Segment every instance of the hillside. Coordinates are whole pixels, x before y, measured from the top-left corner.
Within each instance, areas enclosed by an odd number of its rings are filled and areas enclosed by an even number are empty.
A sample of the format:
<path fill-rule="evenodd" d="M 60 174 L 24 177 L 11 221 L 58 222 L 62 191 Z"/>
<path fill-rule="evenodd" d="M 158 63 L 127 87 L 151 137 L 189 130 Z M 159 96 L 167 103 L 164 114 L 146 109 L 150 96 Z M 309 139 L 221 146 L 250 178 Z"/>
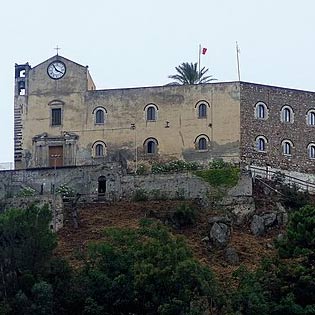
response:
<path fill-rule="evenodd" d="M 105 203 L 103 202 L 81 205 L 78 210 L 79 214 L 79 229 L 74 229 L 70 220 L 66 220 L 64 228 L 59 231 L 58 236 L 58 246 L 56 252 L 57 255 L 67 257 L 73 266 L 78 266 L 77 254 L 83 251 L 90 241 L 97 241 L 102 239 L 102 232 L 105 227 L 122 227 L 137 228 L 141 218 L 150 217 L 154 213 L 166 213 L 171 212 L 177 207 L 183 203 L 183 201 L 162 201 L 130 202 Z M 201 240 L 209 234 L 208 227 L 208 218 L 220 213 L 214 211 L 201 209 L 198 212 L 197 223 L 192 227 L 180 230 L 172 228 L 173 233 L 183 235 L 186 239 L 196 258 L 211 268 L 221 280 L 227 279 L 238 266 L 232 266 L 225 262 L 223 250 L 213 249 L 209 249 L 207 243 Z M 274 255 L 274 250 L 272 245 L 274 237 L 279 233 L 279 230 L 273 230 L 263 237 L 257 237 L 251 234 L 247 225 L 238 228 L 234 227 L 232 231 L 230 245 L 236 249 L 240 259 L 240 263 L 245 265 L 250 269 L 255 269 L 262 257 L 268 257 Z"/>

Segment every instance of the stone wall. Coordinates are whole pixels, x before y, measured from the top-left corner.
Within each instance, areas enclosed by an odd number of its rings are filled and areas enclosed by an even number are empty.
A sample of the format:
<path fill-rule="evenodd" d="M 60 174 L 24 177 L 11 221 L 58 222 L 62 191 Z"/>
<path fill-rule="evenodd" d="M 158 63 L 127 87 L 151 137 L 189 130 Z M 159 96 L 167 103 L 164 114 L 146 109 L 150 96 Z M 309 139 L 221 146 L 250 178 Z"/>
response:
<path fill-rule="evenodd" d="M 12 208 L 18 208 L 25 209 L 34 203 L 40 207 L 47 205 L 51 209 L 53 218 L 51 223 L 50 228 L 56 231 L 63 227 L 64 215 L 62 198 L 59 196 L 55 196 L 53 199 L 53 196 L 33 196 L 29 197 L 21 197 L 7 198 L 0 203 L 0 212 L 5 211 Z"/>
<path fill-rule="evenodd" d="M 99 182 L 98 181 L 101 175 L 105 180 L 106 184 L 106 193 L 100 197 L 109 200 L 131 199 L 137 191 L 141 190 L 147 193 L 150 199 L 165 198 L 182 198 L 186 199 L 205 198 L 210 193 L 212 188 L 205 182 L 191 173 L 155 174 L 141 176 L 137 175 L 124 173 L 119 165 L 114 163 L 110 163 L 105 165 L 98 165 L 75 167 L 51 168 L 18 170 L 12 171 L 0 171 L 0 201 L 11 197 L 20 195 L 24 188 L 30 188 L 35 189 L 37 195 L 51 195 L 53 191 L 54 186 L 66 185 L 72 188 L 74 192 L 82 194 L 82 198 L 91 200 L 98 199 Z M 251 183 L 242 177 L 239 187 L 231 190 L 233 195 L 251 195 Z"/>
<path fill-rule="evenodd" d="M 307 112 L 311 109 L 315 109 L 315 93 L 304 91 L 262 85 L 249 83 L 241 83 L 241 103 L 240 107 L 241 111 L 241 160 L 247 164 L 252 164 L 263 166 L 269 165 L 275 168 L 285 170 L 292 170 L 307 173 L 315 173 L 315 168 L 314 159 L 309 159 L 307 147 L 310 143 L 314 143 L 314 126 L 307 125 Z M 286 105 L 290 106 L 293 110 L 293 123 L 281 122 L 281 108 Z M 255 105 L 259 102 L 264 102 L 267 107 L 267 119 L 257 119 L 255 116 Z M 265 152 L 259 152 L 256 147 L 255 141 L 258 136 L 264 136 L 267 140 L 267 144 Z M 293 144 L 291 155 L 283 155 L 281 143 L 285 139 L 290 140 Z"/>
<path fill-rule="evenodd" d="M 5 198 L 20 195 L 24 188 L 28 188 L 29 187 L 35 190 L 37 194 L 47 195 L 52 194 L 54 187 L 58 187 L 61 185 L 66 185 L 72 188 L 76 192 L 88 195 L 97 196 L 98 188 L 98 178 L 105 175 L 107 192 L 116 195 L 120 193 L 120 178 L 122 174 L 122 170 L 119 164 L 113 163 L 108 163 L 105 165 L 76 166 L 71 167 L 51 168 L 43 168 L 8 171 L 0 171 L 0 200 Z"/>

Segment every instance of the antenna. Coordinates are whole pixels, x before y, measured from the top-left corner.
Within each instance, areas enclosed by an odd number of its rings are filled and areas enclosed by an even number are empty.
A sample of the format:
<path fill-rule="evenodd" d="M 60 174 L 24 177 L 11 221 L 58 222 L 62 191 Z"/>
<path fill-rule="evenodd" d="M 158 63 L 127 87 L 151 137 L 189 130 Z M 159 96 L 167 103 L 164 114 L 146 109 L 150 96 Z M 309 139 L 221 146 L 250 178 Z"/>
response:
<path fill-rule="evenodd" d="M 236 52 L 237 62 L 238 78 L 239 82 L 241 80 L 240 77 L 240 66 L 239 57 L 240 51 L 237 40 L 236 42 Z"/>

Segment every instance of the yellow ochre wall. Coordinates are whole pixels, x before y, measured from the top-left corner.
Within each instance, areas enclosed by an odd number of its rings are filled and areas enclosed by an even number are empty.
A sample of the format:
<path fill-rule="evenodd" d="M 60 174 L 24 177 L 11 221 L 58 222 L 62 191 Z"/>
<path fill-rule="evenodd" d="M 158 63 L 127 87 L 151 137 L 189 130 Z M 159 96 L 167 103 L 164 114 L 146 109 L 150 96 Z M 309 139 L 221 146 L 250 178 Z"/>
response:
<path fill-rule="evenodd" d="M 64 148 L 64 165 L 78 165 L 96 163 L 106 160 L 120 160 L 129 163 L 135 160 L 150 159 L 160 160 L 181 159 L 206 162 L 214 158 L 220 158 L 237 162 L 239 158 L 240 128 L 240 87 L 238 82 L 177 86 L 172 85 L 155 87 L 97 90 L 87 68 L 60 56 L 55 56 L 28 71 L 26 78 L 26 96 L 15 96 L 15 108 L 21 108 L 22 131 L 22 160 L 16 163 L 16 168 L 35 167 L 44 167 L 49 165 L 48 146 L 61 144 Z M 63 78 L 54 81 L 47 74 L 47 66 L 56 59 L 63 62 L 67 69 Z M 144 153 L 144 143 L 147 138 L 155 138 L 158 143 L 158 151 L 156 155 L 149 155 Z M 51 126 L 51 108 L 62 108 L 62 126 Z M 106 143 L 106 155 L 102 159 L 94 157 L 93 146 L 97 140 Z M 96 125 L 93 111 L 98 107 L 106 108 L 105 125 Z M 145 107 L 149 104 L 153 104 L 158 108 L 156 121 L 146 121 Z M 202 151 L 197 150 L 195 141 L 201 134 L 209 139 L 208 148 Z M 206 118 L 198 118 L 198 102 L 204 102 L 209 105 Z"/>

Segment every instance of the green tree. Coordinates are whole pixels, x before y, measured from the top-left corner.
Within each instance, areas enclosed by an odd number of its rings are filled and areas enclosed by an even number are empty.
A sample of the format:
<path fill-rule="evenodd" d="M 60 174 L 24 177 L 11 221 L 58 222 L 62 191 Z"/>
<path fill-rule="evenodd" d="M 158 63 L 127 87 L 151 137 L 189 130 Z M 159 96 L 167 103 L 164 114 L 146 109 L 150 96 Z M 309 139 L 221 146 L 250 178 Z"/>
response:
<path fill-rule="evenodd" d="M 198 68 L 198 64 L 197 63 L 193 63 L 183 62 L 182 64 L 176 67 L 175 68 L 178 74 L 172 75 L 168 77 L 176 81 L 172 83 L 175 83 L 185 85 L 208 83 L 212 81 L 217 80 L 211 76 L 213 75 L 206 75 L 209 69 L 206 69 L 204 66 L 199 72 Z"/>
<path fill-rule="evenodd" d="M 238 272 L 239 278 L 239 287 L 230 296 L 230 300 L 232 307 L 232 314 L 257 314 L 262 313 L 274 315 L 284 314 L 289 315 L 306 315 L 315 314 L 315 268 L 315 207 L 308 205 L 292 213 L 290 219 L 287 229 L 287 234 L 277 245 L 279 257 L 273 259 L 263 261 L 259 269 L 255 272 L 250 272 L 242 269 Z"/>
<path fill-rule="evenodd" d="M 290 219 L 287 229 L 287 234 L 282 241 L 277 242 L 279 253 L 282 257 L 297 257 L 303 255 L 311 255 L 313 258 L 315 251 L 315 206 L 307 205 L 300 209 L 293 212 Z"/>
<path fill-rule="evenodd" d="M 182 238 L 174 237 L 164 226 L 145 220 L 139 229 L 107 229 L 105 233 L 106 242 L 91 245 L 85 269 L 81 272 L 81 284 L 85 284 L 82 291 L 91 299 L 87 306 L 85 301 L 85 312 L 103 307 L 104 313 L 115 314 L 159 314 L 163 315 L 172 314 L 193 314 L 192 310 L 206 308 L 211 304 L 219 304 L 219 290 L 213 275 L 209 269 L 203 266 L 193 258 Z"/>
<path fill-rule="evenodd" d="M 30 290 L 35 281 L 36 275 L 40 274 L 44 269 L 56 245 L 56 237 L 49 229 L 49 224 L 51 220 L 51 214 L 47 206 L 42 207 L 32 206 L 25 210 L 17 209 L 13 209 L 0 214 L 0 279 L 0 298 L 5 300 L 15 295 L 19 289 Z"/>

